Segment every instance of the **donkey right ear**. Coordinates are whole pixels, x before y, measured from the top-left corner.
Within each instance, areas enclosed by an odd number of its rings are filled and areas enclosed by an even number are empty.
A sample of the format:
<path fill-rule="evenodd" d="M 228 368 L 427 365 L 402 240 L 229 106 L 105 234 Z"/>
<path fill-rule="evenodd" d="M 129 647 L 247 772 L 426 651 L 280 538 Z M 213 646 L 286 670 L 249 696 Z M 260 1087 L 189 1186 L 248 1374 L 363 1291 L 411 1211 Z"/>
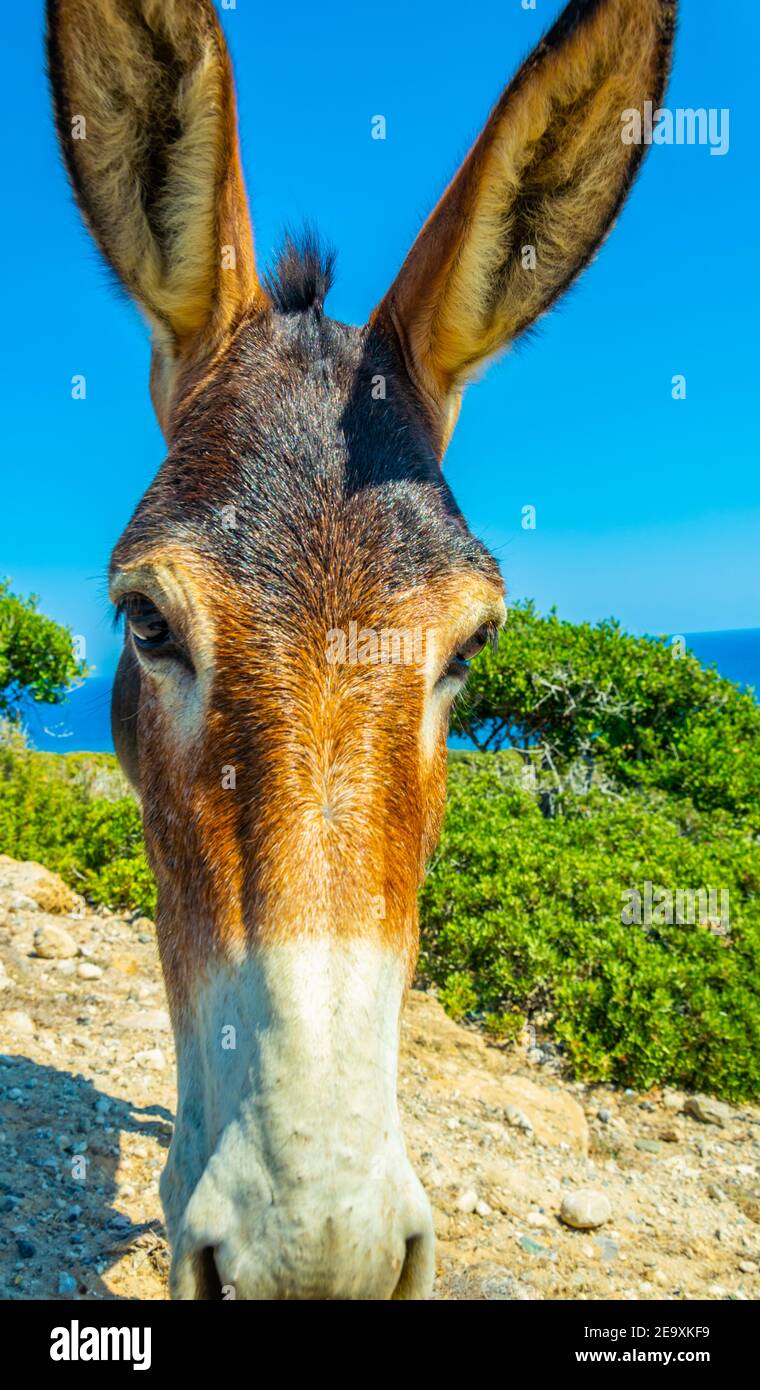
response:
<path fill-rule="evenodd" d="M 440 454 L 444 449 L 455 420 L 463 387 L 487 360 L 527 330 L 557 300 L 590 261 L 613 224 L 638 169 L 645 146 L 624 141 L 622 121 L 626 114 L 640 112 L 647 100 L 659 107 L 668 77 L 677 0 L 571 0 L 557 21 L 520 69 L 494 109 L 482 133 L 420 233 L 391 288 L 373 315 L 373 322 L 398 342 L 409 374 L 428 412 Z"/>
<path fill-rule="evenodd" d="M 159 419 L 166 432 L 177 366 L 207 357 L 245 313 L 265 308 L 268 301 L 256 274 L 251 228 L 238 148 L 234 89 L 228 50 L 211 0 L 48 0 L 48 63 L 59 137 L 76 199 L 90 231 L 119 279 L 149 318 L 155 333 L 155 357 L 151 385 Z"/>

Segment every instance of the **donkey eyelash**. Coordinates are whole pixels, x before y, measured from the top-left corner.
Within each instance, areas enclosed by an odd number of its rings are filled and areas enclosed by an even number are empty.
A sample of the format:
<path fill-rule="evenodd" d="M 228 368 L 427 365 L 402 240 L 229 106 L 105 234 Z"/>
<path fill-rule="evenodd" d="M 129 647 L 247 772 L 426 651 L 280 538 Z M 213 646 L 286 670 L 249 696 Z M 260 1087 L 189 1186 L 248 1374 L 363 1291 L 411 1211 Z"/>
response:
<path fill-rule="evenodd" d="M 488 646 L 494 651 L 498 645 L 499 630 L 495 622 L 489 621 L 476 630 L 467 641 L 463 642 L 449 658 L 439 678 L 439 683 L 450 678 L 456 679 L 463 687 L 469 674 L 471 660 L 476 657 Z"/>
<path fill-rule="evenodd" d="M 123 619 L 138 654 L 154 659 L 170 659 L 179 660 L 193 672 L 194 666 L 184 646 L 157 605 L 145 595 L 138 593 L 127 593 L 118 601 L 115 611 L 115 625 Z M 141 626 L 146 630 L 141 633 L 136 629 Z"/>

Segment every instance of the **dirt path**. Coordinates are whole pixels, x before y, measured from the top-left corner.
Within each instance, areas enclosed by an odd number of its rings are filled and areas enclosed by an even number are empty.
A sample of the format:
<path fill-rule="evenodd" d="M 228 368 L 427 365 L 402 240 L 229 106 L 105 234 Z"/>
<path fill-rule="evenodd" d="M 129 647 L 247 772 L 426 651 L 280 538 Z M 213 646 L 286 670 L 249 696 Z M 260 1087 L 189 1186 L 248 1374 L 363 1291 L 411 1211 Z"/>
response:
<path fill-rule="evenodd" d="M 437 1299 L 760 1298 L 760 1110 L 700 1105 L 675 1092 L 640 1095 L 563 1081 L 551 1050 L 505 1051 L 487 1047 L 477 1033 L 452 1024 L 431 996 L 413 992 L 404 1016 L 400 1096 L 410 1154 L 433 1201 L 438 1239 Z M 0 1147 L 0 1298 L 165 1298 L 168 1263 L 157 1184 L 171 1132 L 174 1098 L 174 1053 L 151 923 L 85 909 L 53 875 L 0 857 L 0 1096 L 3 1102 Z M 609 1201 L 610 1214 L 597 1229 L 574 1230 L 558 1218 L 563 1198 L 589 1188 Z"/>

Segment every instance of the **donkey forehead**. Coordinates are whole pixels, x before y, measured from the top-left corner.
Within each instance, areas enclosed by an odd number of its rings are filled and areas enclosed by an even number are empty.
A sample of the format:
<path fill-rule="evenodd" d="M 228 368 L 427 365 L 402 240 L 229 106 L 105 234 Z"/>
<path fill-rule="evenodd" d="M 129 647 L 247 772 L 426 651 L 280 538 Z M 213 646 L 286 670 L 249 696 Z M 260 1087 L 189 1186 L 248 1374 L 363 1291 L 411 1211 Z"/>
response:
<path fill-rule="evenodd" d="M 423 415 L 387 345 L 370 333 L 310 313 L 271 316 L 242 326 L 203 379 L 188 382 L 170 452 L 113 552 L 112 573 L 136 568 L 178 548 L 212 564 L 217 576 L 272 601 L 294 599 L 303 580 L 332 574 L 337 584 L 360 575 L 362 592 L 391 595 L 454 573 L 471 572 L 476 582 L 503 588 L 498 565 L 483 545 L 472 536 L 443 477 Z M 344 597 L 357 596 L 356 585 L 346 585 Z"/>

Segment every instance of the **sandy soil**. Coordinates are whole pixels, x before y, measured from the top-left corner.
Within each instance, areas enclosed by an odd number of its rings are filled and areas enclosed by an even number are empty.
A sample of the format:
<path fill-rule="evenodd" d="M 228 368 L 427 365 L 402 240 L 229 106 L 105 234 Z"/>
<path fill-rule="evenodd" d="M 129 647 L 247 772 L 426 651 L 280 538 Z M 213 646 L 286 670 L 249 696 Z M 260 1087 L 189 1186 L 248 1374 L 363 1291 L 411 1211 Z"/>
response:
<path fill-rule="evenodd" d="M 400 1097 L 409 1151 L 433 1202 L 438 1239 L 437 1300 L 620 1299 L 756 1299 L 760 1294 L 760 1109 L 698 1105 L 676 1092 L 641 1094 L 568 1082 L 551 1047 L 493 1049 L 475 1031 L 452 1024 L 430 994 L 412 992 L 404 1015 Z M 0 857 L 0 1098 L 0 1298 L 162 1299 L 167 1296 L 168 1249 L 163 1230 L 157 1183 L 173 1126 L 174 1053 L 151 922 L 87 910 L 54 875 Z M 608 1198 L 610 1214 L 596 1229 L 574 1230 L 558 1217 L 563 1200 L 583 1188 Z"/>

